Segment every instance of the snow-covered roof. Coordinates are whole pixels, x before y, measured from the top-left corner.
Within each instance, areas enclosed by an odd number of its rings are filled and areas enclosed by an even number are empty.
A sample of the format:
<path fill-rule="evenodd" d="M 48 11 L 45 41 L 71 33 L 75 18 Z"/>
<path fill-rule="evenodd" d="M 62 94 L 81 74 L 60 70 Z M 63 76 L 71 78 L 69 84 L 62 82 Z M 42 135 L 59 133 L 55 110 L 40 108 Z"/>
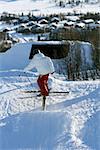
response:
<path fill-rule="evenodd" d="M 85 23 L 79 22 L 81 23 L 76 23 L 76 26 L 83 28 L 85 27 Z"/>
<path fill-rule="evenodd" d="M 59 45 L 63 43 L 65 43 L 65 41 L 35 41 L 33 42 L 32 43 L 32 44 L 37 45 L 47 45 L 45 44 L 54 45 Z"/>
<path fill-rule="evenodd" d="M 23 23 L 19 25 L 19 28 L 24 27 L 26 27 L 26 24 Z"/>
<path fill-rule="evenodd" d="M 89 24 L 90 23 L 94 23 L 94 20 L 92 19 L 87 19 L 83 21 L 84 23 Z"/>
<path fill-rule="evenodd" d="M 5 26 L 1 28 L 0 31 L 7 32 L 11 30 L 11 28 L 9 27 L 5 27 Z"/>
<path fill-rule="evenodd" d="M 13 18 L 12 23 L 14 23 L 18 22 L 18 19 L 14 19 Z"/>
<path fill-rule="evenodd" d="M 38 22 L 41 24 L 43 23 L 46 24 L 49 22 L 45 19 L 42 19 Z"/>
<path fill-rule="evenodd" d="M 71 21 L 70 21 L 66 23 L 68 24 L 66 25 L 71 26 L 75 24 L 75 22 Z"/>
<path fill-rule="evenodd" d="M 100 20 L 98 20 L 97 23 L 100 24 Z"/>
<path fill-rule="evenodd" d="M 26 23 L 27 26 L 31 26 L 36 24 L 36 22 L 32 21 L 28 21 L 30 22 Z"/>
<path fill-rule="evenodd" d="M 51 22 L 57 22 L 55 21 L 59 22 L 61 20 L 57 17 L 53 17 L 52 19 L 51 17 Z"/>
<path fill-rule="evenodd" d="M 71 21 L 75 21 L 74 22 L 80 19 L 78 16 L 66 16 L 65 18 Z"/>
<path fill-rule="evenodd" d="M 53 22 L 53 23 L 50 24 L 50 27 L 57 27 L 57 24 Z"/>
<path fill-rule="evenodd" d="M 69 22 L 67 20 L 63 20 L 58 23 L 60 24 L 64 24 Z"/>

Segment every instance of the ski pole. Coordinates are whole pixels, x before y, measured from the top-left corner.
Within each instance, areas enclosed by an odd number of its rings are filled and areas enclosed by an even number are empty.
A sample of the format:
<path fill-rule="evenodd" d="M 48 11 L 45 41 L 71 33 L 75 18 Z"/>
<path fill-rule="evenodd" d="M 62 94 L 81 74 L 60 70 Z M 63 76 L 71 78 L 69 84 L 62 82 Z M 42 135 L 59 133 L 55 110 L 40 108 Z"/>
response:
<path fill-rule="evenodd" d="M 33 87 L 32 83 L 27 75 L 28 74 L 24 72 L 27 78 L 29 83 L 30 83 L 31 87 L 33 88 Z"/>
<path fill-rule="evenodd" d="M 24 72 L 27 78 L 29 83 L 30 83 L 30 84 L 33 89 L 33 84 L 32 83 L 27 75 L 27 74 L 28 73 Z M 34 109 L 35 107 L 35 97 L 34 99 Z"/>

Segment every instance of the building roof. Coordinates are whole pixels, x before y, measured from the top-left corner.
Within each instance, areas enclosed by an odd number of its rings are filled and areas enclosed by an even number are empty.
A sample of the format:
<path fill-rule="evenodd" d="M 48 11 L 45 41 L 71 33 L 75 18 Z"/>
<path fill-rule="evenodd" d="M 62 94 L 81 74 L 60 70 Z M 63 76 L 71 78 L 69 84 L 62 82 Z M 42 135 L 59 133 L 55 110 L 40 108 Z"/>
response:
<path fill-rule="evenodd" d="M 83 22 L 87 24 L 92 23 L 95 21 L 92 19 L 87 19 L 83 21 Z"/>
<path fill-rule="evenodd" d="M 75 21 L 74 22 L 80 19 L 78 16 L 66 16 L 66 20 L 67 19 L 71 21 Z"/>
<path fill-rule="evenodd" d="M 83 28 L 85 27 L 85 23 L 79 22 L 81 23 L 77 23 L 76 26 Z"/>

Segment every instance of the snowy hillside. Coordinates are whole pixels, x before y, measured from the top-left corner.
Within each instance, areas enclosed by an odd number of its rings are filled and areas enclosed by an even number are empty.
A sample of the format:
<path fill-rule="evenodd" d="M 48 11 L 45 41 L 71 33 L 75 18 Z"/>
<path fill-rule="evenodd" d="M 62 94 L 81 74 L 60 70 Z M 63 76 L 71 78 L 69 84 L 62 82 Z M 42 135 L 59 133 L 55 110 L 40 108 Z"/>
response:
<path fill-rule="evenodd" d="M 75 12 L 79 13 L 77 12 L 81 13 L 90 12 L 100 12 L 100 3 L 98 2 L 99 3 L 94 3 L 95 1 L 93 0 L 93 2 L 92 0 L 90 2 L 90 3 L 86 4 L 87 3 L 82 3 L 82 6 L 81 4 L 78 6 L 73 7 L 68 5 L 65 6 L 67 7 L 59 7 L 57 3 L 56 5 L 57 1 L 55 4 L 54 0 L 24 0 L 26 1 L 22 0 L 1 0 L 0 3 L 0 13 L 5 12 L 5 11 L 11 13 L 18 13 L 18 14 L 22 12 L 27 13 L 32 12 L 35 14 L 33 15 L 48 14 L 53 14 L 64 13 L 77 11 Z M 91 2 L 92 1 L 93 3 L 92 5 Z"/>

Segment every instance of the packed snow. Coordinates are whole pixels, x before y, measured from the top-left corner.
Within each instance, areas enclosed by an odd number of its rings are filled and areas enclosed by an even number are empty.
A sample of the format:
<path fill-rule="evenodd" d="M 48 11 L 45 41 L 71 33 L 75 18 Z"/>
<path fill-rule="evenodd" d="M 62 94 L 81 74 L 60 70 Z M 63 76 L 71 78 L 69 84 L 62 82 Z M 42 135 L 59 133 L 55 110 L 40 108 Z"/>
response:
<path fill-rule="evenodd" d="M 68 81 L 61 74 L 55 73 L 49 77 L 49 83 L 50 93 L 46 100 L 46 110 L 42 112 L 42 97 L 37 97 L 38 92 L 37 93 L 27 92 L 30 91 L 37 91 L 39 90 L 37 83 L 38 74 L 36 70 L 25 72 L 24 73 L 23 69 L 29 62 L 28 58 L 31 46 L 31 43 L 22 43 L 17 44 L 5 53 L 0 53 L 0 116 L 0 149 L 4 150 L 5 149 L 18 149 L 27 150 L 25 149 L 33 150 L 38 149 L 45 150 L 43 149 L 51 150 L 55 149 L 60 150 L 68 149 L 69 150 L 100 150 L 100 126 L 99 128 L 100 120 L 100 80 L 92 81 Z M 59 91 L 64 92 L 69 91 L 69 93 L 51 93 L 54 91 Z M 54 60 L 54 66 L 58 61 L 59 60 Z"/>
<path fill-rule="evenodd" d="M 23 71 L 15 70 L 11 70 L 9 71 L 2 71 L 0 79 L 0 89 L 1 87 L 0 96 L 0 139 L 0 149 L 33 149 L 31 150 L 38 149 L 55 149 L 59 150 L 64 149 L 74 149 L 72 150 L 79 149 L 87 149 L 91 150 L 92 149 L 99 150 L 100 146 L 100 126 L 99 128 L 100 120 L 100 81 L 85 81 L 77 82 L 63 80 L 59 79 L 59 76 L 54 75 L 50 76 L 49 81 L 49 87 L 51 88 L 51 92 L 54 91 L 69 91 L 69 94 L 63 94 L 65 93 L 59 94 L 52 93 L 47 97 L 46 104 L 46 109 L 43 113 L 42 108 L 42 97 L 36 97 L 37 93 L 29 93 L 26 91 L 33 90 L 39 90 L 38 86 L 36 81 L 38 76 L 37 74 L 32 72 L 28 72 L 24 73 Z"/>

